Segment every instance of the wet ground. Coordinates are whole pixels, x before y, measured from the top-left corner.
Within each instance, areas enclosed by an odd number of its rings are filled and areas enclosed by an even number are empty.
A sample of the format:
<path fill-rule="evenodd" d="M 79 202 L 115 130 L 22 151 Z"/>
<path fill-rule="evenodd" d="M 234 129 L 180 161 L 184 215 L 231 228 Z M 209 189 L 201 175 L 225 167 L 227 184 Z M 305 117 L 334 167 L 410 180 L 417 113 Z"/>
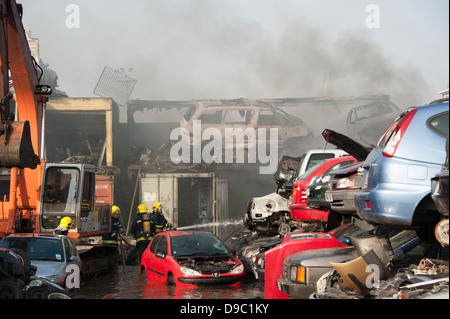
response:
<path fill-rule="evenodd" d="M 256 281 L 250 279 L 245 282 L 229 286 L 225 285 L 215 285 L 185 288 L 179 288 L 146 281 L 148 279 L 140 279 L 139 266 L 126 266 L 125 273 L 120 265 L 118 271 L 112 274 L 107 274 L 88 279 L 82 280 L 80 289 L 71 293 L 76 296 L 80 296 L 89 299 L 230 299 L 263 298 L 264 294 Z"/>

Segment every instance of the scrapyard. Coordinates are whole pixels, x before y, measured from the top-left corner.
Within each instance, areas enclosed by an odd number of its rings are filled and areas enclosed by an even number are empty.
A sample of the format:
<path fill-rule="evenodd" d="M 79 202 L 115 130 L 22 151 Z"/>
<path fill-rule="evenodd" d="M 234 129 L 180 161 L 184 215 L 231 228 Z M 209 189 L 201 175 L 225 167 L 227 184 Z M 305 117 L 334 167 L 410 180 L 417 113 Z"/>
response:
<path fill-rule="evenodd" d="M 205 98 L 166 99 L 131 97 L 138 83 L 131 71 L 102 65 L 92 96 L 73 97 L 58 89 L 57 75 L 40 58 L 39 48 L 46 45 L 24 28 L 23 17 L 28 8 L 11 0 L 2 0 L 1 4 L 1 77 L 0 182 L 0 299 L 267 299 L 449 299 L 448 230 L 448 89 L 433 91 L 436 97 L 423 102 L 406 89 L 409 95 L 397 95 L 386 87 L 350 94 L 345 90 L 332 90 L 328 73 L 318 94 L 299 93 L 273 96 L 225 98 L 212 94 Z M 243 312 L 243 307 L 217 305 L 214 311 Z M 250 309 L 270 310 L 271 304 L 252 304 Z M 208 308 L 192 304 L 192 312 Z"/>

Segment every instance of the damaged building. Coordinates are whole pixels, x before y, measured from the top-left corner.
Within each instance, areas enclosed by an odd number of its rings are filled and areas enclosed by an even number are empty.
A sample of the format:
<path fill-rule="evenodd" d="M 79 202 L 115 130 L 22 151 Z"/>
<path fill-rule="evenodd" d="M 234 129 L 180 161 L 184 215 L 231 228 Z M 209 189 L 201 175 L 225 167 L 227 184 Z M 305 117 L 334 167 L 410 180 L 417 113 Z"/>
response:
<path fill-rule="evenodd" d="M 47 161 L 85 162 L 93 164 L 99 167 L 97 174 L 103 178 L 113 179 L 111 201 L 121 207 L 123 223 L 127 226 L 133 218 L 137 206 L 143 202 L 149 207 L 156 201 L 160 201 L 166 208 L 166 215 L 176 228 L 200 223 L 217 222 L 241 218 L 249 198 L 273 192 L 275 186 L 272 174 L 259 174 L 260 163 L 203 163 L 173 163 L 169 155 L 171 146 L 170 135 L 173 130 L 180 127 L 183 116 L 198 105 L 199 101 L 159 101 L 129 100 L 126 106 L 119 105 L 111 98 L 72 98 L 61 96 L 49 98 L 46 109 L 45 128 L 45 146 Z M 325 144 L 319 133 L 327 127 L 346 133 L 349 115 L 361 106 L 370 105 L 390 104 L 388 96 L 369 96 L 345 98 L 322 98 L 255 100 L 239 99 L 239 104 L 267 105 L 290 116 L 294 115 L 302 121 L 291 125 L 308 127 L 307 147 L 323 148 Z M 215 105 L 219 104 L 230 109 L 236 106 L 237 100 L 201 101 L 213 109 Z M 283 121 L 282 116 L 272 113 L 262 113 L 258 119 L 271 120 L 269 126 L 274 124 L 274 120 Z M 319 126 L 309 127 L 307 123 L 323 123 Z M 120 114 L 126 112 L 126 120 L 121 119 Z M 219 121 L 216 126 L 228 124 Z M 283 151 L 279 150 L 278 157 L 283 156 Z M 333 114 L 325 118 L 320 114 Z M 378 130 L 385 130 L 382 123 Z"/>

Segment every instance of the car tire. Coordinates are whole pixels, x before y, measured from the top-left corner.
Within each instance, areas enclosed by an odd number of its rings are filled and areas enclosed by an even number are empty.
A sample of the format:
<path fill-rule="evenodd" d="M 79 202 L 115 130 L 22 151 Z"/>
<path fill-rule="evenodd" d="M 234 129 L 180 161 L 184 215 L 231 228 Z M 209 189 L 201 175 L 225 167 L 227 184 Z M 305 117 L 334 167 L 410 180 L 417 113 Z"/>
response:
<path fill-rule="evenodd" d="M 51 291 L 45 294 L 43 299 L 73 299 L 72 295 L 71 295 L 68 293 L 62 291 L 58 291 L 54 290 L 55 291 Z"/>
<path fill-rule="evenodd" d="M 175 279 L 172 273 L 169 272 L 167 276 L 167 285 L 171 286 L 175 285 Z"/>
<path fill-rule="evenodd" d="M 32 287 L 31 287 L 26 290 L 24 295 L 25 299 L 46 299 L 45 296 L 46 294 L 50 292 L 51 288 L 44 286 L 34 286 Z"/>
<path fill-rule="evenodd" d="M 24 295 L 23 293 L 23 289 L 20 284 L 12 280 L 6 279 L 0 281 L 0 299 L 23 299 Z"/>
<path fill-rule="evenodd" d="M 147 274 L 145 268 L 146 267 L 141 266 L 140 269 L 140 278 L 143 280 L 149 279 L 147 278 Z"/>

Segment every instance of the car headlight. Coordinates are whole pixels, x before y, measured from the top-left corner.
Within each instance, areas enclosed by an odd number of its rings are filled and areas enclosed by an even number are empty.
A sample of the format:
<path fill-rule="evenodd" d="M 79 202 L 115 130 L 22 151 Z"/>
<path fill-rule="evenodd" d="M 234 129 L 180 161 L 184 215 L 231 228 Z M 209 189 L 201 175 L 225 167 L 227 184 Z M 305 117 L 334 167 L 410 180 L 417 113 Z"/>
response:
<path fill-rule="evenodd" d="M 201 273 L 197 271 L 192 269 L 193 268 L 189 268 L 184 266 L 180 266 L 180 268 L 179 268 L 182 273 L 189 276 L 201 276 Z"/>
<path fill-rule="evenodd" d="M 244 266 L 241 264 L 240 264 L 233 269 L 232 270 L 230 273 L 231 274 L 238 274 L 243 272 L 244 270 Z"/>
<path fill-rule="evenodd" d="M 342 178 L 337 182 L 336 189 L 341 189 L 350 188 L 355 186 L 355 180 L 353 179 L 346 178 Z"/>
<path fill-rule="evenodd" d="M 290 269 L 290 281 L 295 282 L 300 282 L 304 283 L 305 281 L 305 275 L 306 271 L 304 267 L 300 266 L 292 266 Z"/>
<path fill-rule="evenodd" d="M 321 183 L 328 183 L 330 179 L 330 175 L 327 175 L 323 177 L 321 181 L 323 182 Z"/>

